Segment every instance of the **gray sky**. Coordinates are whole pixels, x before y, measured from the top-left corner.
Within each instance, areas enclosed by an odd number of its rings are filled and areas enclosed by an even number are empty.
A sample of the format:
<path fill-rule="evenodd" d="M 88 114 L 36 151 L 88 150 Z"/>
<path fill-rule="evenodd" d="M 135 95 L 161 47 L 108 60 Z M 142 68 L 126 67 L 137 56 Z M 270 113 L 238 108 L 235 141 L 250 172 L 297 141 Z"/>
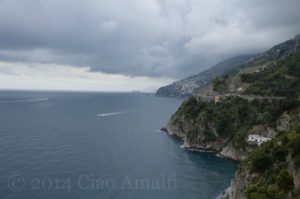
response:
<path fill-rule="evenodd" d="M 54 89 L 62 87 L 66 89 L 127 90 L 133 89 L 153 90 L 161 85 L 166 84 L 174 80 L 195 74 L 224 59 L 238 55 L 259 53 L 274 45 L 294 36 L 300 32 L 300 0 L 294 0 L 189 0 L 0 0 L 0 88 L 36 88 L 39 83 L 39 88 Z M 55 86 L 48 82 L 50 77 L 55 77 Z M 62 82 L 58 83 L 59 78 L 70 83 L 66 85 Z M 123 82 L 128 82 L 126 89 Z M 22 77 L 27 79 L 22 82 Z"/>

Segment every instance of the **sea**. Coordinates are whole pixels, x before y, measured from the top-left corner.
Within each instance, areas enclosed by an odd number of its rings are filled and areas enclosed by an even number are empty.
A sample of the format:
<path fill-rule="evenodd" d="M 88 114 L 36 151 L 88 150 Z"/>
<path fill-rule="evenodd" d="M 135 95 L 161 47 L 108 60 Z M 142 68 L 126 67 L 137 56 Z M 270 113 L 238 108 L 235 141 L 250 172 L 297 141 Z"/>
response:
<path fill-rule="evenodd" d="M 81 92 L 52 92 L 30 91 L 0 91 L 0 199 L 22 199 L 26 198 L 35 199 L 214 199 L 229 186 L 237 166 L 236 162 L 219 157 L 215 154 L 188 150 L 181 147 L 182 143 L 160 131 L 182 102 L 182 99 L 158 97 L 150 93 L 103 93 Z"/>

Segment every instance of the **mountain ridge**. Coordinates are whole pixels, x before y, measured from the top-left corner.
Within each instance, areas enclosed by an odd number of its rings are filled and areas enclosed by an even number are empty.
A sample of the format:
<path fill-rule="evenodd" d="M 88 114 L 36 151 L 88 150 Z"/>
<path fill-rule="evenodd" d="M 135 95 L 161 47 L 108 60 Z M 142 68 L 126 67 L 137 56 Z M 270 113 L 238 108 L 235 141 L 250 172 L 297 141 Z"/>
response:
<path fill-rule="evenodd" d="M 255 56 L 253 55 L 239 55 L 241 56 L 236 56 L 222 61 L 208 69 L 201 72 L 195 75 L 186 78 L 181 80 L 176 81 L 169 85 L 160 88 L 156 91 L 156 95 L 158 96 L 173 97 L 187 97 L 197 93 L 201 88 L 207 86 L 214 78 L 227 72 L 239 66 L 248 61 Z"/>

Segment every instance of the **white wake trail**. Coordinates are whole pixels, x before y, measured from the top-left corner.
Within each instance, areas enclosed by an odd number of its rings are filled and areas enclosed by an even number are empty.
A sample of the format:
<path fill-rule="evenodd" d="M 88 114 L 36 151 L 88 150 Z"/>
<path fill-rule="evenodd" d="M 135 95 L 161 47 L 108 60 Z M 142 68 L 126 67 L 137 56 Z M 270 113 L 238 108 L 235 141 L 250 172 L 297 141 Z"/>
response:
<path fill-rule="evenodd" d="M 125 113 L 126 112 L 113 112 L 109 113 L 101 113 L 96 116 L 100 117 L 104 117 L 117 115 Z"/>
<path fill-rule="evenodd" d="M 34 99 L 29 99 L 15 100 L 1 101 L 0 102 L 1 103 L 12 103 L 27 102 L 31 102 L 42 101 L 46 101 L 50 99 L 48 98 L 36 98 Z"/>

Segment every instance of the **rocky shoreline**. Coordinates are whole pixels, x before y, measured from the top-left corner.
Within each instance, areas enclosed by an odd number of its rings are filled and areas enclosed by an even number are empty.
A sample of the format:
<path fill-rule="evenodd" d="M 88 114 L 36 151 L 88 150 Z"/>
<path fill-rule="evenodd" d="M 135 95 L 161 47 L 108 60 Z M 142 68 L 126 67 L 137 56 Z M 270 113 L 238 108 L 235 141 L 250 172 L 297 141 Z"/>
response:
<path fill-rule="evenodd" d="M 187 139 L 186 136 L 180 133 L 175 133 L 171 131 L 170 130 L 168 127 L 162 127 L 160 130 L 170 136 L 177 139 L 182 141 L 183 143 L 182 147 L 189 150 L 193 150 L 203 152 L 214 153 L 218 156 L 224 158 L 236 161 L 240 161 L 244 159 L 246 155 L 247 154 L 236 152 L 236 150 L 231 146 L 227 146 L 227 144 L 224 148 L 220 149 L 219 150 L 219 146 L 217 150 L 215 147 L 216 143 L 215 143 L 211 145 L 207 144 L 209 145 L 194 144 L 196 143 L 191 144 Z"/>
<path fill-rule="evenodd" d="M 236 156 L 229 155 L 232 153 L 225 153 L 228 151 L 229 147 L 226 150 L 226 147 L 221 150 L 217 150 L 210 148 L 201 147 L 200 145 L 193 145 L 187 144 L 186 137 L 181 133 L 175 133 L 169 130 L 170 126 L 168 123 L 167 127 L 161 127 L 160 131 L 165 133 L 170 136 L 176 139 L 183 141 L 183 148 L 184 148 L 188 150 L 193 150 L 201 152 L 214 153 L 219 157 L 229 159 L 234 161 L 238 161 L 242 160 L 239 158 L 245 158 L 245 156 L 237 158 Z M 232 180 L 230 186 L 221 194 L 216 198 L 219 199 L 228 199 L 235 198 L 239 194 L 234 191 L 239 187 L 243 187 L 235 184 L 238 182 L 244 182 L 241 180 L 236 179 L 240 177 L 240 175 L 236 175 Z M 244 199 L 242 196 L 240 199 Z"/>
<path fill-rule="evenodd" d="M 189 150 L 194 150 L 202 152 L 207 152 L 214 153 L 220 157 L 225 158 L 236 161 L 241 161 L 245 159 L 248 153 L 249 153 L 254 149 L 249 148 L 246 150 L 240 150 L 233 147 L 232 141 L 222 142 L 213 142 L 201 143 L 200 140 L 191 142 L 187 137 L 187 132 L 186 128 L 188 124 L 182 126 L 174 125 L 174 114 L 164 128 L 163 126 L 160 130 L 170 136 L 183 141 L 183 147 Z M 247 180 L 250 174 L 248 170 L 242 170 L 238 169 L 234 177 L 231 182 L 230 186 L 221 194 L 216 199 L 246 199 L 245 187 L 249 183 Z M 297 110 L 296 114 L 287 114 L 286 112 L 281 115 L 278 120 L 275 128 L 273 128 L 262 126 L 254 126 L 251 130 L 256 133 L 258 132 L 263 133 L 273 138 L 280 132 L 286 132 L 297 124 L 300 118 Z M 296 172 L 293 171 L 294 175 L 294 179 L 299 179 L 300 174 L 300 170 Z M 294 183 L 300 188 L 300 180 Z"/>
<path fill-rule="evenodd" d="M 193 150 L 201 152 L 214 153 L 219 157 L 229 159 L 234 161 L 238 161 L 238 162 L 242 160 L 246 157 L 246 154 L 241 155 L 232 155 L 236 153 L 236 150 L 232 147 L 234 146 L 226 146 L 220 150 L 216 150 L 215 148 L 211 148 L 203 147 L 200 145 L 192 145 L 188 144 L 187 140 L 185 135 L 184 135 L 180 132 L 174 131 L 176 132 L 169 130 L 175 127 L 171 126 L 168 122 L 168 125 L 160 129 L 161 131 L 172 137 L 183 141 L 183 147 L 188 150 Z M 239 190 L 244 187 L 245 181 L 241 174 L 239 174 L 237 170 L 237 172 L 235 176 L 232 180 L 230 185 L 224 192 L 219 195 L 216 199 L 237 199 L 235 198 L 242 199 L 246 199 L 243 190 Z"/>

